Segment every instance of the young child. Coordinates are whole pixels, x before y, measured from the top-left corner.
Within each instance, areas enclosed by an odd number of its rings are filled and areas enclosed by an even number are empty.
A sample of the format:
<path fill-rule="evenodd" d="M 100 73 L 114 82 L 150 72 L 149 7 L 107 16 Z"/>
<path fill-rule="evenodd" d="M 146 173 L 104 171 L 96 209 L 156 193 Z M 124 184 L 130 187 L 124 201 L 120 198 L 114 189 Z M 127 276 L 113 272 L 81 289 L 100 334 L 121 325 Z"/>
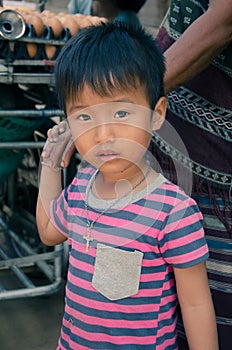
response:
<path fill-rule="evenodd" d="M 178 349 L 176 325 L 177 319 L 176 308 L 179 301 L 189 344 L 191 350 L 218 350 L 214 311 L 208 285 L 205 267 L 208 251 L 202 227 L 202 217 L 195 202 L 180 189 L 154 170 L 149 159 L 148 148 L 153 131 L 159 129 L 165 119 L 166 103 L 163 88 L 164 62 L 153 38 L 142 29 L 130 28 L 123 24 L 109 23 L 80 30 L 64 47 L 56 62 L 56 84 L 61 105 L 68 119 L 48 131 L 48 138 L 42 154 L 42 165 L 37 210 L 37 222 L 41 240 L 48 245 L 56 245 L 68 240 L 70 256 L 67 280 L 64 317 L 58 349 L 92 349 L 151 350 Z M 60 168 L 67 166 L 75 147 L 87 165 L 78 170 L 71 184 L 62 190 Z"/>

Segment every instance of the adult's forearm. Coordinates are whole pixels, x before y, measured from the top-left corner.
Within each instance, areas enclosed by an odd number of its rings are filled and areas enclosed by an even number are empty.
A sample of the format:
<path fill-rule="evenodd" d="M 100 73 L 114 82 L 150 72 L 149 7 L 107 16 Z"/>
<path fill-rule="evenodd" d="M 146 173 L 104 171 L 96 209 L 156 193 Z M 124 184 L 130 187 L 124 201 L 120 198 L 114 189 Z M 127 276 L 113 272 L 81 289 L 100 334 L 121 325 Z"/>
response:
<path fill-rule="evenodd" d="M 190 80 L 208 66 L 212 61 L 232 40 L 232 6 L 231 1 L 225 4 L 225 0 L 221 1 L 212 0 L 208 10 L 192 24 L 170 48 L 164 53 L 166 61 L 165 88 L 166 92 L 167 93 L 184 83 Z"/>

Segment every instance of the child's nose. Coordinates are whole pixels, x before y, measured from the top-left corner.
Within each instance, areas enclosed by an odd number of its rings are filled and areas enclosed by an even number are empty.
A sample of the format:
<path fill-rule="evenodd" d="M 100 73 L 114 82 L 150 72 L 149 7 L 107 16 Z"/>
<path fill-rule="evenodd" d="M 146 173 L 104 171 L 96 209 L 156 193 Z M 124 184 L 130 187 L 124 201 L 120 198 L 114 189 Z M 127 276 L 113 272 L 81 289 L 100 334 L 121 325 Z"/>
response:
<path fill-rule="evenodd" d="M 95 139 L 96 143 L 100 143 L 104 142 L 111 141 L 114 139 L 113 125 L 112 125 L 109 123 L 100 123 L 95 129 Z"/>

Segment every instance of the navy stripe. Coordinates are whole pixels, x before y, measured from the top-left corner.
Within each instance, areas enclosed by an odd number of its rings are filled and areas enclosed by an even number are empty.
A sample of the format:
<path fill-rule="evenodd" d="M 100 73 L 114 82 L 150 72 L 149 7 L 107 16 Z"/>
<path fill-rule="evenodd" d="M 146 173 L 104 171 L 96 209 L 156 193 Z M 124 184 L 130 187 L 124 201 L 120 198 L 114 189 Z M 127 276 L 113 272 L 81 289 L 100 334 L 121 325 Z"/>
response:
<path fill-rule="evenodd" d="M 128 312 L 108 311 L 107 308 L 107 303 L 106 306 L 106 310 L 102 310 L 94 308 L 93 308 L 79 304 L 75 301 L 68 298 L 67 301 L 67 305 L 72 308 L 83 314 L 104 319 L 108 319 L 121 320 L 121 319 L 131 321 L 150 321 L 155 320 L 159 317 L 160 313 L 155 311 L 134 313 L 133 312 L 133 316 L 130 311 L 126 310 Z M 154 297 L 154 302 L 158 302 L 155 299 Z M 77 301 L 78 297 L 77 295 L 77 299 L 76 299 Z"/>
<path fill-rule="evenodd" d="M 66 310 L 64 316 L 68 322 L 71 318 L 70 326 L 63 326 L 63 332 L 68 334 L 77 347 L 82 345 L 90 349 L 154 350 L 157 344 L 164 345 L 166 339 L 172 339 L 175 343 L 175 335 L 171 328 L 163 337 L 158 336 L 158 332 L 164 327 L 168 327 L 175 324 L 176 290 L 173 271 L 167 262 L 170 257 L 174 258 L 196 250 L 200 247 L 205 246 L 205 240 L 201 236 L 202 232 L 201 216 L 196 217 L 196 224 L 191 216 L 199 211 L 197 205 L 176 186 L 168 182 L 162 185 L 151 194 L 136 202 L 136 214 L 127 210 L 127 206 L 122 210 L 115 210 L 104 213 L 101 218 L 104 223 L 104 217 L 115 219 L 125 220 L 125 226 L 118 228 L 96 222 L 94 225 L 93 236 L 95 231 L 101 233 L 102 244 L 107 236 L 107 241 L 112 238 L 112 247 L 114 242 L 114 237 L 130 238 L 130 240 L 126 247 L 118 245 L 118 249 L 133 251 L 135 245 L 139 251 L 140 246 L 143 254 L 143 265 L 141 271 L 141 279 L 150 277 L 151 281 L 140 282 L 138 295 L 114 301 L 109 300 L 97 291 L 85 289 L 84 283 L 91 284 L 92 278 L 92 272 L 95 262 L 95 257 L 77 250 L 83 247 L 84 240 L 82 235 L 86 232 L 86 223 L 84 198 L 86 187 L 76 179 L 63 194 L 58 202 L 61 210 L 68 208 L 63 215 L 67 221 L 65 229 L 69 232 L 71 261 L 69 265 L 69 271 L 81 281 L 78 286 L 73 282 L 67 281 L 67 287 L 66 303 L 70 310 L 70 314 Z M 151 345 L 139 345 L 133 344 L 117 345 L 104 341 L 104 334 L 112 335 L 112 342 L 119 337 L 126 336 L 130 342 L 130 337 L 139 337 L 152 336 Z M 196 231 L 196 241 L 174 249 L 169 249 L 163 254 L 162 249 L 167 240 L 174 241 L 180 237 L 184 237 Z M 170 224 L 170 229 L 184 217 L 190 217 L 190 226 L 183 228 L 174 227 L 170 233 L 165 232 L 165 225 Z M 74 326 L 76 331 L 91 332 L 98 338 L 93 342 L 71 333 Z M 114 325 L 114 320 L 123 320 L 128 321 L 134 321 L 137 329 L 131 329 L 129 325 L 122 329 Z M 191 266 L 204 260 L 207 254 L 203 257 L 198 254 L 192 262 L 179 264 L 179 267 Z M 83 321 L 84 315 L 102 320 L 96 326 Z M 86 185 L 92 174 L 92 169 L 90 174 L 78 174 L 79 179 L 85 180 Z M 155 320 L 161 320 L 157 327 L 148 328 L 140 322 L 148 322 L 150 327 Z M 146 217 L 146 208 L 154 211 L 154 216 Z M 104 322 L 107 318 L 112 320 L 112 327 L 106 327 Z M 161 229 L 167 237 L 159 242 Z M 75 310 L 81 315 L 75 319 L 71 310 Z M 91 216 L 98 215 L 99 211 L 90 209 Z M 111 311 L 111 304 L 118 305 L 117 311 Z M 176 344 L 164 348 L 165 350 L 176 349 Z M 63 346 L 67 349 L 71 346 L 61 339 Z M 161 196 L 160 202 L 152 200 L 156 195 Z M 132 309 L 137 307 L 143 311 L 134 313 Z M 143 291 L 150 295 L 154 294 L 154 297 L 142 296 Z M 54 211 L 55 220 L 59 224 L 60 220 Z M 85 268 L 80 267 L 79 261 L 86 264 Z M 136 223 L 144 226 L 137 227 L 142 232 L 137 232 Z M 92 247 L 96 247 L 96 240 L 90 243 Z M 180 203 L 180 209 L 185 205 L 186 209 L 177 210 Z M 103 310 L 97 309 L 100 302 Z M 87 304 L 82 305 L 82 298 Z M 75 197 L 77 191 L 82 193 Z M 91 252 L 95 256 L 96 250 Z M 67 297 L 72 292 L 71 298 Z M 175 207 L 175 213 L 171 212 Z M 133 208 L 133 203 L 129 209 Z M 153 266 L 154 262 L 158 266 Z M 144 312 L 145 307 L 148 311 Z"/>
<path fill-rule="evenodd" d="M 155 305 L 160 302 L 161 297 L 165 296 L 165 292 L 162 293 L 164 294 L 154 297 L 139 297 L 137 296 L 133 298 L 134 297 L 123 298 L 125 299 L 114 300 L 113 303 L 116 305 L 121 305 L 127 307 L 133 306 L 148 305 Z M 73 293 L 77 295 L 77 301 L 78 297 L 78 296 L 95 301 L 103 302 L 107 304 L 107 303 L 111 303 L 113 302 L 112 301 L 105 297 L 103 295 L 96 291 L 87 290 L 83 288 L 75 286 L 70 281 L 67 285 L 67 288 Z M 159 284 L 162 286 L 163 282 Z M 133 315 L 130 316 L 133 318 Z M 171 293 L 167 293 L 168 295 Z"/>

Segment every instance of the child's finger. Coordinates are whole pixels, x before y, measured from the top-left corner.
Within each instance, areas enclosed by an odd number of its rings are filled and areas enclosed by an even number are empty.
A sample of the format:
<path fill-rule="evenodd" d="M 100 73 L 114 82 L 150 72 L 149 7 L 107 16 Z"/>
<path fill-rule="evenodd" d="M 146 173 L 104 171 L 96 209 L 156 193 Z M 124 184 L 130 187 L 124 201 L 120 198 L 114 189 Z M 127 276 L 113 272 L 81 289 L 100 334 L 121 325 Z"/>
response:
<path fill-rule="evenodd" d="M 60 134 L 64 133 L 67 129 L 68 125 L 67 126 L 67 121 L 62 121 L 62 123 L 61 121 L 59 125 L 58 123 L 58 133 Z"/>
<path fill-rule="evenodd" d="M 49 167 L 54 168 L 60 167 L 63 159 L 65 158 L 64 162 L 65 166 L 68 166 L 71 156 L 74 151 L 74 147 L 71 148 L 72 143 L 71 138 L 71 132 L 68 126 L 67 121 L 64 121 L 57 125 L 56 125 L 51 129 L 49 129 L 47 133 L 48 137 L 43 150 L 42 155 L 43 162 L 47 164 Z M 65 155 L 69 149 L 69 151 L 66 157 Z"/>
<path fill-rule="evenodd" d="M 70 140 L 66 146 L 66 147 L 63 153 L 61 164 L 61 166 L 65 168 L 66 167 L 69 165 L 70 161 L 71 158 L 75 150 L 75 145 L 72 139 L 70 139 Z"/>
<path fill-rule="evenodd" d="M 41 154 L 43 158 L 49 158 L 51 152 L 54 147 L 54 143 L 53 145 L 49 140 L 48 138 L 47 141 L 46 141 L 42 151 L 42 154 Z"/>

